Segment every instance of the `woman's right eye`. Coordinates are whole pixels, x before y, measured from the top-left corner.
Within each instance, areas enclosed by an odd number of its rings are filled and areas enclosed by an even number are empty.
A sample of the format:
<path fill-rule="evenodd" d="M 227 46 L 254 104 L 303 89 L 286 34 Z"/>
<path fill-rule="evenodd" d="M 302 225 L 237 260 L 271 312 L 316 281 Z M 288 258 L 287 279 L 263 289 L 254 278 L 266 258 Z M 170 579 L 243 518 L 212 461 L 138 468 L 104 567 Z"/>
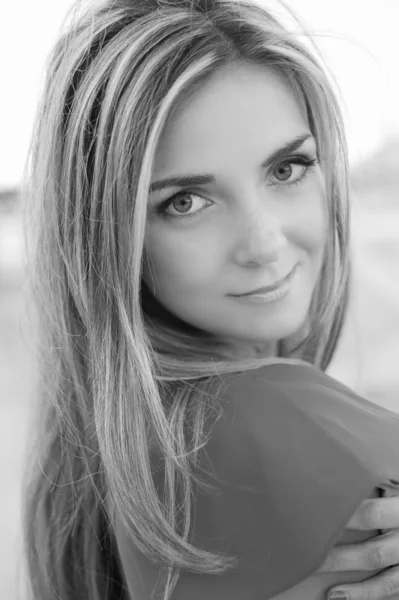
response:
<path fill-rule="evenodd" d="M 206 203 L 207 201 L 197 194 L 186 191 L 181 191 L 160 204 L 159 204 L 155 210 L 156 213 L 161 215 L 166 218 L 178 219 L 183 218 L 187 219 L 196 217 L 203 209 L 198 210 L 192 213 L 184 212 L 184 209 L 190 209 L 195 202 L 189 199 L 196 199 Z M 176 212 L 172 213 L 167 210 L 175 205 L 174 209 Z"/>

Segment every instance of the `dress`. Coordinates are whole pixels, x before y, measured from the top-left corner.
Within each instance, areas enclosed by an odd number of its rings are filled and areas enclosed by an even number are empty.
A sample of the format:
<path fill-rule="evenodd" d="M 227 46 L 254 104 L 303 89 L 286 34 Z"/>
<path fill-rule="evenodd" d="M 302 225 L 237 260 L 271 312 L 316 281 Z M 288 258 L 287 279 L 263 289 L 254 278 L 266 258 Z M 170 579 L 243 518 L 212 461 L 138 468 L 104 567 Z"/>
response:
<path fill-rule="evenodd" d="M 212 425 L 210 439 L 200 454 L 198 473 L 209 485 L 207 490 L 197 488 L 194 510 L 195 520 L 192 542 L 206 549 L 237 556 L 240 562 L 234 570 L 221 575 L 203 575 L 182 571 L 171 600 L 267 600 L 271 598 L 315 600 L 324 598 L 325 588 L 332 585 L 327 576 L 314 576 L 334 544 L 355 541 L 345 537 L 345 526 L 362 501 L 379 495 L 379 489 L 399 486 L 399 416 L 360 397 L 347 387 L 311 365 L 278 363 L 248 372 L 221 376 L 214 388 L 223 408 L 222 417 Z M 112 520 L 119 553 L 132 600 L 157 600 L 162 597 L 157 586 L 158 568 L 142 555 L 126 535 L 117 515 L 113 514 Z M 369 571 L 354 576 L 352 580 L 366 579 L 373 574 Z M 347 573 L 332 583 L 349 582 L 352 577 Z M 379 532 L 363 532 L 363 540 Z"/>

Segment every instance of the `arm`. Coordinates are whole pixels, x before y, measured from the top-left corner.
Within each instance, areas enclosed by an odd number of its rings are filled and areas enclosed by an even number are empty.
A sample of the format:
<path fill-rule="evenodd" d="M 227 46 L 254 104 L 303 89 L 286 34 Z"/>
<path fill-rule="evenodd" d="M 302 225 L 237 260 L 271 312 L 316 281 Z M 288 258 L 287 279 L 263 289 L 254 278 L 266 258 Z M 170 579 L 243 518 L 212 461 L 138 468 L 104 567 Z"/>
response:
<path fill-rule="evenodd" d="M 363 415 L 362 427 L 368 424 L 386 426 L 383 416 L 369 415 L 367 408 L 362 411 L 362 402 L 343 386 L 310 368 L 304 367 L 295 372 L 268 367 L 253 372 L 227 377 L 222 395 L 223 415 L 212 428 L 211 438 L 201 458 L 198 476 L 215 487 L 214 491 L 198 490 L 195 508 L 195 527 L 192 542 L 207 549 L 239 556 L 239 568 L 217 577 L 182 573 L 172 600 L 243 600 L 265 600 L 276 597 L 290 600 L 295 589 L 295 600 L 323 597 L 321 591 L 334 584 L 351 581 L 359 581 L 371 573 L 320 574 L 316 573 L 335 544 L 343 539 L 345 526 L 363 499 L 369 497 L 382 479 L 375 455 L 384 458 L 378 447 L 370 446 L 366 437 L 359 435 L 359 414 Z M 131 577 L 131 586 L 144 585 L 155 586 L 157 571 L 134 548 L 115 527 L 125 569 Z M 335 410 L 329 415 L 331 403 L 336 403 L 337 410 L 346 418 L 339 421 Z M 147 591 L 135 589 L 136 596 L 147 600 Z M 399 451 L 397 442 L 392 452 L 399 464 Z M 376 532 L 363 532 L 364 539 Z M 387 470 L 395 463 L 380 465 Z M 369 463 L 371 453 L 375 458 Z"/>

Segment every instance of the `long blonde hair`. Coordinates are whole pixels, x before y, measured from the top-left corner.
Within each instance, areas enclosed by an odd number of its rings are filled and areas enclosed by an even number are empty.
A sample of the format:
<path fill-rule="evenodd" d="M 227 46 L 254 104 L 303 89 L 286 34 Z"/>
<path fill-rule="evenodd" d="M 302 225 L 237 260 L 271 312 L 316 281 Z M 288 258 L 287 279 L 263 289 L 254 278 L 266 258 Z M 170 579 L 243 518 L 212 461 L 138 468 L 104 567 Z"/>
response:
<path fill-rule="evenodd" d="M 109 497 L 138 548 L 166 569 L 165 600 L 170 597 L 182 567 L 200 573 L 219 573 L 234 565 L 234 557 L 218 556 L 189 544 L 192 509 L 192 472 L 197 450 L 206 443 L 203 432 L 207 415 L 219 416 L 217 399 L 208 393 L 209 387 L 221 374 L 248 370 L 293 356 L 325 369 L 330 361 L 345 315 L 349 278 L 348 186 L 346 145 L 339 105 L 329 77 L 315 54 L 263 7 L 246 0 L 117 0 L 89 9 L 61 35 L 48 60 L 47 73 L 32 140 L 25 187 L 27 234 L 30 269 L 29 293 L 34 301 L 37 324 L 39 377 L 34 442 L 27 462 L 24 522 L 26 555 L 32 597 L 42 600 L 109 600 L 119 598 L 125 589 L 114 538 L 105 504 Z M 284 74 L 304 107 L 316 141 L 326 181 L 329 228 L 322 271 L 312 299 L 307 335 L 293 352 L 281 339 L 277 357 L 233 359 L 215 338 L 165 316 L 152 300 L 141 279 L 147 200 L 155 149 L 169 113 L 213 72 L 232 61 L 245 61 L 272 66 Z M 153 446 L 158 450 L 165 464 L 165 493 L 161 500 L 154 487 L 150 459 Z"/>

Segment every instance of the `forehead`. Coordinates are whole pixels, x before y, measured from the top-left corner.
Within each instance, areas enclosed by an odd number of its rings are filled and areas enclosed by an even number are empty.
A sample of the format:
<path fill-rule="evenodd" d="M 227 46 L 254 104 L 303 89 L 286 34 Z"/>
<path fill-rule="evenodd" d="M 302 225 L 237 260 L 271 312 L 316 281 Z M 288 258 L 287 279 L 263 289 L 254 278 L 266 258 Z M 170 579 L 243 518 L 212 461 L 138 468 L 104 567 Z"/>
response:
<path fill-rule="evenodd" d="M 191 95 L 178 105 L 167 121 L 160 139 L 155 158 L 154 172 L 158 175 L 189 171 L 206 172 L 212 171 L 235 159 L 255 159 L 258 155 L 264 159 L 265 155 L 308 129 L 306 115 L 285 78 L 273 68 L 251 64 L 240 64 L 227 66 L 216 72 L 199 86 Z"/>

